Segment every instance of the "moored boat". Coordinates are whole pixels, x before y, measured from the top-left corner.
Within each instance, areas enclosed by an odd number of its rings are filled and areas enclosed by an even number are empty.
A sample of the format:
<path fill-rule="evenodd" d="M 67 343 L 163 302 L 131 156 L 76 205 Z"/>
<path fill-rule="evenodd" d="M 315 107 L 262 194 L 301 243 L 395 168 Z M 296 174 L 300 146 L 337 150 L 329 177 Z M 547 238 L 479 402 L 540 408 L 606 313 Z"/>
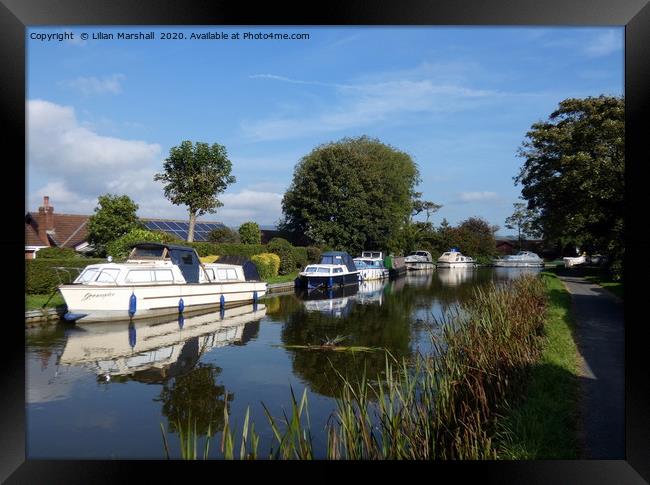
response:
<path fill-rule="evenodd" d="M 383 279 L 389 277 L 389 270 L 384 265 L 382 252 L 372 251 L 364 251 L 361 257 L 354 258 L 355 267 L 359 270 L 359 277 L 360 281 L 375 280 Z"/>
<path fill-rule="evenodd" d="M 586 254 L 582 254 L 582 255 L 575 257 L 566 257 L 562 258 L 564 263 L 565 267 L 568 268 L 579 265 L 586 264 L 587 262 L 587 258 Z"/>
<path fill-rule="evenodd" d="M 422 250 L 418 250 L 407 255 L 405 259 L 405 264 L 408 270 L 422 270 L 433 269 L 435 266 L 431 254 L 427 251 Z"/>
<path fill-rule="evenodd" d="M 535 253 L 528 251 L 521 251 L 514 255 L 508 255 L 501 258 L 497 258 L 493 260 L 493 265 L 496 267 L 544 267 L 544 260 Z"/>
<path fill-rule="evenodd" d="M 320 263 L 316 264 L 307 265 L 295 280 L 296 286 L 309 289 L 320 288 L 330 288 L 349 285 L 357 285 L 359 281 L 359 271 L 356 267 L 353 259 L 348 253 L 339 251 L 331 251 L 322 253 Z"/>
<path fill-rule="evenodd" d="M 66 319 L 85 322 L 110 321 L 147 318 L 178 313 L 183 311 L 230 307 L 256 301 L 267 292 L 267 284 L 259 280 L 258 274 L 247 269 L 246 273 L 241 265 L 212 263 L 202 264 L 194 248 L 158 243 L 140 243 L 134 245 L 125 263 L 101 263 L 87 266 L 72 284 L 60 285 L 59 289 L 67 305 Z"/>
<path fill-rule="evenodd" d="M 462 255 L 456 248 L 452 248 L 451 250 L 443 253 L 438 259 L 435 265 L 440 268 L 473 268 L 477 266 L 476 261 L 471 257 Z"/>

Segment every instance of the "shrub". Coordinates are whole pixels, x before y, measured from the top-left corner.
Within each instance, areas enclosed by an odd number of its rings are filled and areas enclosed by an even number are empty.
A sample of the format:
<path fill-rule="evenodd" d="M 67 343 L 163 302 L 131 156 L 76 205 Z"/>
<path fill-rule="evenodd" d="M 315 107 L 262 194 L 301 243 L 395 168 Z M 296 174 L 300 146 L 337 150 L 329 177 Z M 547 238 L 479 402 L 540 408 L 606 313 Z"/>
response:
<path fill-rule="evenodd" d="M 275 237 L 267 245 L 267 251 L 277 254 L 280 258 L 281 263 L 280 264 L 279 274 L 284 275 L 289 274 L 294 272 L 296 268 L 296 263 L 294 255 L 293 246 L 285 239 Z"/>
<path fill-rule="evenodd" d="M 267 280 L 277 275 L 280 264 L 280 258 L 276 254 L 270 253 L 263 253 L 252 257 L 251 260 L 256 266 L 261 279 L 263 280 Z"/>
<path fill-rule="evenodd" d="M 71 248 L 59 247 L 47 247 L 49 248 L 40 249 L 36 254 L 36 258 L 43 259 L 43 258 L 52 259 L 69 259 L 81 257 L 82 256 Z"/>
<path fill-rule="evenodd" d="M 240 243 L 240 238 L 239 233 L 225 226 L 211 230 L 208 236 L 208 241 L 215 243 Z"/>
<path fill-rule="evenodd" d="M 244 223 L 240 226 L 238 231 L 240 239 L 243 244 L 261 244 L 261 231 L 259 225 L 253 221 Z"/>
<path fill-rule="evenodd" d="M 246 244 L 237 244 L 221 243 L 223 244 L 204 242 L 197 242 L 187 243 L 187 242 L 183 245 L 195 248 L 199 256 L 207 256 L 213 254 L 226 255 L 243 256 L 250 259 L 252 256 L 266 252 L 266 246 L 259 244 L 260 245 Z"/>
<path fill-rule="evenodd" d="M 320 248 L 313 246 L 308 246 L 307 248 L 306 246 L 307 258 L 308 264 L 315 264 L 320 262 L 321 255 L 321 251 Z"/>
<path fill-rule="evenodd" d="M 110 242 L 106 246 L 106 250 L 108 254 L 114 258 L 123 258 L 127 257 L 130 251 L 130 245 L 139 242 L 156 242 L 161 243 L 165 242 L 163 236 L 159 233 L 153 232 L 148 230 L 136 228 L 132 230 L 115 240 Z"/>
<path fill-rule="evenodd" d="M 208 256 L 203 256 L 199 258 L 202 263 L 214 263 L 220 257 L 217 255 L 206 255 Z"/>
<path fill-rule="evenodd" d="M 306 247 L 293 247 L 293 255 L 295 263 L 296 268 L 300 269 L 305 267 L 309 262 L 308 252 Z"/>
<path fill-rule="evenodd" d="M 56 270 L 55 267 L 76 268 L 84 268 L 89 264 L 105 263 L 106 259 L 77 258 L 69 259 L 36 258 L 38 259 L 25 261 L 25 292 L 28 294 L 47 294 L 53 292 L 59 284 L 65 284 L 70 283 L 78 276 L 79 272 L 73 269 L 63 270 Z"/>

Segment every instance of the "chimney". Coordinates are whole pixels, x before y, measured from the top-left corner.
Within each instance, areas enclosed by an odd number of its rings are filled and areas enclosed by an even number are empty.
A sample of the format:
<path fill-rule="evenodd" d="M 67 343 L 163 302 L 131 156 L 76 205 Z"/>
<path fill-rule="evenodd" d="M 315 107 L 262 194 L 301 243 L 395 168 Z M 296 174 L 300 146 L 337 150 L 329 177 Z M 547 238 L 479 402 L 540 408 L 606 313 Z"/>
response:
<path fill-rule="evenodd" d="M 53 206 L 49 206 L 49 196 L 44 196 L 43 201 L 43 206 L 39 207 L 38 233 L 39 237 L 43 242 L 49 246 L 48 233 L 54 233 L 54 216 L 53 214 L 54 210 Z"/>

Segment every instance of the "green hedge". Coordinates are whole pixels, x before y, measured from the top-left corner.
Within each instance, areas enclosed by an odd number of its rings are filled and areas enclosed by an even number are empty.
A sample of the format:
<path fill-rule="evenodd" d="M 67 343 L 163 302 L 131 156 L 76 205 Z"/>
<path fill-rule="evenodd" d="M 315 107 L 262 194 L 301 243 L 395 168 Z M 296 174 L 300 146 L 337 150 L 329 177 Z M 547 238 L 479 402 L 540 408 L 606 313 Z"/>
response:
<path fill-rule="evenodd" d="M 279 256 L 273 253 L 263 253 L 252 257 L 251 260 L 256 266 L 261 279 L 261 280 L 265 281 L 278 275 L 278 271 L 280 266 L 280 260 Z"/>
<path fill-rule="evenodd" d="M 183 242 L 182 245 L 190 246 L 196 249 L 199 256 L 216 255 L 222 256 L 226 255 L 241 256 L 249 258 L 257 254 L 267 252 L 266 246 L 259 244 L 222 243 L 196 242 Z"/>
<path fill-rule="evenodd" d="M 105 259 L 78 258 L 70 259 L 52 259 L 48 258 L 38 259 L 25 261 L 25 292 L 28 294 L 47 294 L 53 292 L 59 284 L 72 282 L 79 274 L 77 270 L 58 271 L 59 277 L 54 267 L 83 268 L 91 264 L 106 263 Z"/>
<path fill-rule="evenodd" d="M 39 250 L 36 254 L 36 258 L 43 259 L 66 259 L 83 257 L 81 254 L 77 253 L 74 249 L 70 248 L 60 247 L 47 247 Z"/>

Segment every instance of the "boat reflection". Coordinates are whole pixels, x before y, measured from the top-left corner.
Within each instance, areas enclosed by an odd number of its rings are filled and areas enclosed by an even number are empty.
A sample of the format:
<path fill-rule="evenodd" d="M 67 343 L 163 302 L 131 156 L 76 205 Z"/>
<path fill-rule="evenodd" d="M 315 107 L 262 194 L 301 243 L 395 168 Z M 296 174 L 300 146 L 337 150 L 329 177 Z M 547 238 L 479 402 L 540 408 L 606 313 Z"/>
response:
<path fill-rule="evenodd" d="M 437 268 L 436 274 L 442 286 L 455 287 L 467 282 L 474 278 L 475 274 L 476 274 L 473 268 L 458 267 L 456 268 Z"/>
<path fill-rule="evenodd" d="M 415 271 L 411 271 L 407 273 L 404 279 L 406 284 L 413 287 L 428 288 L 430 287 L 434 277 L 435 269 L 427 269 L 425 270 Z"/>
<path fill-rule="evenodd" d="M 319 288 L 311 290 L 301 289 L 296 289 L 296 295 L 302 302 L 305 309 L 309 312 L 318 312 L 335 317 L 345 317 L 349 315 L 353 305 L 354 300 L 353 296 L 357 294 L 359 287 L 358 285 L 348 285 L 343 287 L 324 289 Z"/>
<path fill-rule="evenodd" d="M 360 282 L 358 291 L 356 295 L 356 301 L 361 304 L 375 304 L 382 305 L 384 301 L 384 293 L 391 283 L 386 279 L 384 280 L 369 280 Z"/>
<path fill-rule="evenodd" d="M 130 376 L 135 379 L 150 382 L 161 382 L 192 368 L 202 354 L 210 350 L 251 338 L 251 332 L 247 331 L 247 325 L 260 320 L 266 313 L 266 307 L 262 304 L 238 306 L 221 312 L 185 316 L 181 315 L 176 319 L 162 323 L 147 322 L 78 324 L 68 334 L 66 344 L 60 359 L 60 364 L 90 368 L 97 374 L 109 380 L 114 376 Z"/>

